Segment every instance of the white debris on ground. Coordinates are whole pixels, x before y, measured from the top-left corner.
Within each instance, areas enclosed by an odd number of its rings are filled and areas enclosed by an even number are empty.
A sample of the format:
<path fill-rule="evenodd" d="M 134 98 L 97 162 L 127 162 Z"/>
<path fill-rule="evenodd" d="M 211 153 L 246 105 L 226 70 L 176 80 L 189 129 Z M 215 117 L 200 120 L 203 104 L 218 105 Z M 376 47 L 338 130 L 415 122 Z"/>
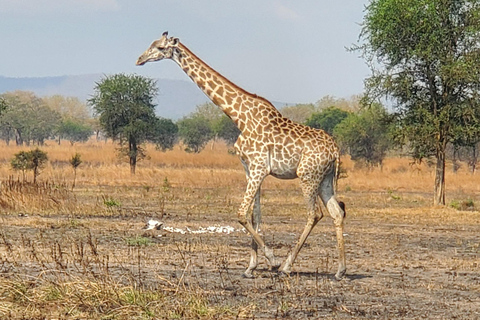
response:
<path fill-rule="evenodd" d="M 227 226 L 223 226 L 217 225 L 205 227 L 200 227 L 194 231 L 188 227 L 183 228 L 185 229 L 166 226 L 162 222 L 152 219 L 147 222 L 147 224 L 143 229 L 150 230 L 154 229 L 159 230 L 164 230 L 171 233 L 190 234 L 216 233 L 229 234 L 233 232 L 245 232 L 245 228 L 238 229 L 233 228 L 235 227 Z"/>
<path fill-rule="evenodd" d="M 153 219 L 150 219 L 147 223 L 145 227 L 143 228 L 146 230 L 154 230 L 152 229 L 161 230 L 163 227 L 163 222 L 158 221 Z"/>

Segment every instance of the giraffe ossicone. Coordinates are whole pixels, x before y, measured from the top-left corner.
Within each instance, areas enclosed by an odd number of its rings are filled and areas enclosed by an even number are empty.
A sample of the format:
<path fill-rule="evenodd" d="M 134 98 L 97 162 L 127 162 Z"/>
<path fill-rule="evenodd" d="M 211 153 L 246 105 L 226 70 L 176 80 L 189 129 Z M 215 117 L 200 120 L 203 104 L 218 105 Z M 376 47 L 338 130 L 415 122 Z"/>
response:
<path fill-rule="evenodd" d="M 176 38 L 169 37 L 166 31 L 160 39 L 154 41 L 151 45 L 137 60 L 136 65 L 143 65 L 148 62 L 170 59 L 176 62 L 180 67 L 217 106 L 234 121 L 241 133 L 234 147 L 245 169 L 247 180 L 247 188 L 242 202 L 238 210 L 238 220 L 252 236 L 251 260 L 243 276 L 251 278 L 258 264 L 257 251 L 259 247 L 263 251 L 272 269 L 277 269 L 284 273 L 290 273 L 292 265 L 313 228 L 323 216 L 320 199 L 334 220 L 339 256 L 339 265 L 335 277 L 340 280 L 346 272 L 345 252 L 343 234 L 345 211 L 344 204 L 336 200 L 335 192 L 340 160 L 338 147 L 332 138 L 322 130 L 312 128 L 294 122 L 284 117 L 268 100 L 246 91 L 236 85 L 206 64 Z M 268 174 L 284 180 L 298 178 L 307 206 L 307 223 L 298 241 L 283 264 L 279 263 L 271 248 L 267 246 L 258 232 L 261 219 L 260 200 L 260 188 L 263 181 Z"/>

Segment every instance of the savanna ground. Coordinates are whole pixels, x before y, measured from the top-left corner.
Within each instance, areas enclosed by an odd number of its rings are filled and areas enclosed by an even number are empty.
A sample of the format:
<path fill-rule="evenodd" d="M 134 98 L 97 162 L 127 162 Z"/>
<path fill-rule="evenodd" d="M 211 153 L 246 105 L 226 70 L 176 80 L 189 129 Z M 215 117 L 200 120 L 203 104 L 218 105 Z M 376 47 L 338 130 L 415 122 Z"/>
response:
<path fill-rule="evenodd" d="M 130 176 L 128 165 L 117 159 L 112 143 L 90 142 L 86 144 L 57 146 L 53 142 L 41 149 L 48 153 L 50 162 L 39 177 L 40 184 L 35 186 L 17 181 L 19 174 L 11 171 L 8 160 L 22 148 L 0 145 L 0 257 L 0 319 L 297 319 L 310 318 L 341 319 L 480 319 L 480 214 L 473 206 L 480 206 L 480 174 L 472 175 L 462 168 L 457 174 L 447 173 L 447 207 L 432 207 L 433 169 L 425 165 L 411 166 L 408 159 L 388 158 L 383 168 L 370 171 L 357 168 L 344 156 L 343 166 L 347 176 L 339 181 L 338 198 L 347 204 L 346 234 L 347 276 L 342 282 L 333 280 L 337 265 L 336 239 L 333 224 L 328 215 L 316 226 L 299 255 L 290 276 L 279 277 L 270 271 L 262 255 L 255 279 L 241 278 L 249 260 L 250 238 L 241 231 L 225 234 L 186 234 L 141 230 L 149 218 L 161 220 L 167 226 L 192 230 L 215 225 L 239 227 L 235 215 L 245 187 L 243 170 L 237 158 L 227 153 L 227 148 L 220 144 L 199 154 L 186 154 L 178 148 L 165 154 L 148 148 L 150 158 L 139 163 L 136 176 Z M 283 181 L 268 177 L 262 190 L 263 220 L 261 232 L 280 258 L 284 258 L 303 229 L 306 220 L 303 200 L 296 181 Z M 78 151 L 84 161 L 77 171 L 76 187 L 72 190 L 73 170 L 67 161 Z"/>

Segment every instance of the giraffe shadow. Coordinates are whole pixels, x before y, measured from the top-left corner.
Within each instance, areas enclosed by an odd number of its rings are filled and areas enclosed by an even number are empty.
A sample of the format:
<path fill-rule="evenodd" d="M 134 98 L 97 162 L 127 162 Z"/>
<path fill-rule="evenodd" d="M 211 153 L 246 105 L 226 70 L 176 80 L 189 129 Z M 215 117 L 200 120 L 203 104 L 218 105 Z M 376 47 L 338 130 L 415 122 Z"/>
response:
<path fill-rule="evenodd" d="M 320 272 L 301 272 L 303 271 L 296 272 L 292 272 L 288 275 L 281 272 L 273 271 L 269 269 L 265 268 L 260 268 L 256 270 L 256 274 L 255 278 L 272 278 L 270 277 L 279 278 L 291 278 L 293 279 L 297 277 L 306 278 L 318 278 L 327 279 L 335 281 L 340 281 L 344 280 L 351 281 L 366 279 L 373 277 L 371 275 L 363 274 L 346 274 L 341 280 L 337 280 L 334 273 Z"/>
<path fill-rule="evenodd" d="M 351 281 L 359 280 L 368 278 L 372 278 L 372 276 L 371 275 L 359 274 L 350 274 L 344 275 L 344 276 L 341 280 L 337 280 L 334 273 L 320 272 L 292 272 L 289 276 L 289 277 L 294 278 L 298 276 L 298 277 L 307 278 L 322 278 L 336 281 L 340 281 L 344 280 Z"/>

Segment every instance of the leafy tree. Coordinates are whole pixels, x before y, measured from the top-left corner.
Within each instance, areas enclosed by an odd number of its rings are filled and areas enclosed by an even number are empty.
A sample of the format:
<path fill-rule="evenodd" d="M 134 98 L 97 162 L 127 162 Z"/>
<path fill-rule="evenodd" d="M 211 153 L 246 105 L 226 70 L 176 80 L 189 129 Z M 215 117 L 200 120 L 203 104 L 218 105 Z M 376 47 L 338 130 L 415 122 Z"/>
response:
<path fill-rule="evenodd" d="M 8 108 L 8 104 L 7 103 L 3 97 L 0 97 L 0 117 L 4 111 Z"/>
<path fill-rule="evenodd" d="M 90 118 L 91 118 L 90 111 L 87 105 L 76 97 L 66 97 L 59 95 L 52 95 L 54 96 L 43 97 L 42 100 L 44 104 L 52 110 L 57 112 L 61 115 L 63 119 L 72 119 L 78 121 L 85 121 Z"/>
<path fill-rule="evenodd" d="M 201 122 L 199 119 L 203 119 L 202 121 L 206 123 L 210 129 L 210 133 L 208 130 L 203 130 L 203 132 L 207 133 L 205 145 L 210 139 L 214 138 L 215 139 L 220 138 L 224 140 L 229 144 L 234 144 L 240 133 L 240 131 L 232 121 L 223 113 L 221 109 L 214 104 L 210 102 L 197 106 L 195 111 L 190 114 L 187 118 L 196 118 L 196 121 Z M 198 141 L 193 144 L 198 143 L 202 139 L 195 139 Z M 204 147 L 202 146 L 197 152 L 201 151 Z M 190 148 L 191 151 L 196 148 Z"/>
<path fill-rule="evenodd" d="M 196 116 L 192 117 L 187 117 L 182 119 L 177 123 L 179 130 L 179 134 L 180 138 L 186 146 L 185 151 L 189 152 L 198 153 L 204 148 L 208 141 L 210 141 L 213 137 L 213 132 L 207 119 L 201 116 Z"/>
<path fill-rule="evenodd" d="M 312 104 L 295 104 L 297 105 L 283 107 L 280 111 L 283 116 L 289 119 L 298 123 L 304 123 L 315 111 L 315 106 Z"/>
<path fill-rule="evenodd" d="M 316 112 L 320 112 L 325 109 L 332 107 L 336 107 L 342 110 L 349 111 L 358 111 L 360 108 L 360 104 L 361 96 L 354 95 L 349 99 L 341 98 L 337 98 L 333 96 L 327 95 L 318 100 L 315 104 Z"/>
<path fill-rule="evenodd" d="M 365 42 L 356 48 L 360 50 L 372 69 L 372 76 L 366 80 L 367 97 L 372 98 L 386 96 L 392 99 L 396 105 L 399 133 L 399 139 L 410 146 L 413 156 L 418 159 L 433 156 L 436 160 L 436 167 L 434 193 L 434 205 L 445 204 L 445 151 L 448 143 L 460 132 L 467 134 L 474 128 L 479 128 L 480 109 L 476 103 L 479 97 L 480 89 L 480 2 L 476 0 L 372 0 L 367 7 L 360 39 Z"/>
<path fill-rule="evenodd" d="M 93 133 L 92 128 L 87 124 L 81 122 L 77 120 L 69 119 L 65 119 L 67 120 L 62 121 L 58 130 L 58 140 L 59 144 L 61 138 L 69 140 L 72 146 L 76 142 L 83 142 L 87 141 Z"/>
<path fill-rule="evenodd" d="M 33 170 L 33 178 L 34 176 L 33 182 L 36 183 L 37 176 L 39 175 L 41 170 L 45 165 L 48 159 L 47 155 L 48 154 L 37 148 L 30 151 L 22 151 L 14 155 L 14 157 L 11 161 L 11 167 L 15 170 L 21 170 L 23 175 L 23 179 L 25 180 L 25 170 Z"/>
<path fill-rule="evenodd" d="M 100 124 L 108 137 L 119 141 L 121 154 L 127 155 L 129 161 L 131 174 L 135 174 L 137 161 L 143 158 L 145 154 L 142 144 L 148 140 L 152 139 L 152 135 L 157 128 L 158 122 L 158 118 L 154 115 L 155 107 L 154 100 L 157 93 L 156 82 L 152 79 L 136 75 L 115 74 L 117 75 L 108 76 L 103 79 L 96 85 L 93 97 L 89 100 L 89 104 L 93 106 L 99 117 Z"/>
<path fill-rule="evenodd" d="M 322 112 L 314 113 L 306 120 L 305 124 L 311 127 L 325 130 L 328 134 L 332 135 L 335 127 L 345 119 L 349 114 L 349 112 L 340 109 L 332 106 L 322 110 Z"/>
<path fill-rule="evenodd" d="M 362 109 L 359 113 L 349 113 L 345 119 L 335 127 L 334 134 L 337 138 L 337 140 L 342 148 L 347 150 L 353 161 L 363 161 L 369 166 L 378 165 L 382 165 L 383 160 L 391 144 L 390 140 L 388 137 L 390 117 L 384 108 L 379 104 L 373 104 L 371 107 Z"/>
<path fill-rule="evenodd" d="M 164 118 L 159 118 L 155 121 L 154 125 L 150 140 L 156 144 L 157 148 L 163 151 L 170 149 L 172 149 L 176 142 L 178 137 L 178 127 L 172 120 Z"/>
<path fill-rule="evenodd" d="M 214 134 L 225 141 L 229 145 L 233 145 L 236 141 L 241 132 L 235 124 L 229 117 L 224 114 L 214 125 L 213 130 Z"/>
<path fill-rule="evenodd" d="M 41 144 L 47 139 L 53 136 L 60 122 L 61 118 L 58 112 L 52 110 L 45 105 L 42 100 L 36 96 L 31 92 L 21 91 L 16 91 L 3 94 L 3 98 L 5 102 L 9 107 L 0 118 L 0 122 L 2 129 L 2 135 L 7 141 L 14 137 L 17 145 L 21 145 L 25 142 L 28 146 L 31 141 Z"/>

